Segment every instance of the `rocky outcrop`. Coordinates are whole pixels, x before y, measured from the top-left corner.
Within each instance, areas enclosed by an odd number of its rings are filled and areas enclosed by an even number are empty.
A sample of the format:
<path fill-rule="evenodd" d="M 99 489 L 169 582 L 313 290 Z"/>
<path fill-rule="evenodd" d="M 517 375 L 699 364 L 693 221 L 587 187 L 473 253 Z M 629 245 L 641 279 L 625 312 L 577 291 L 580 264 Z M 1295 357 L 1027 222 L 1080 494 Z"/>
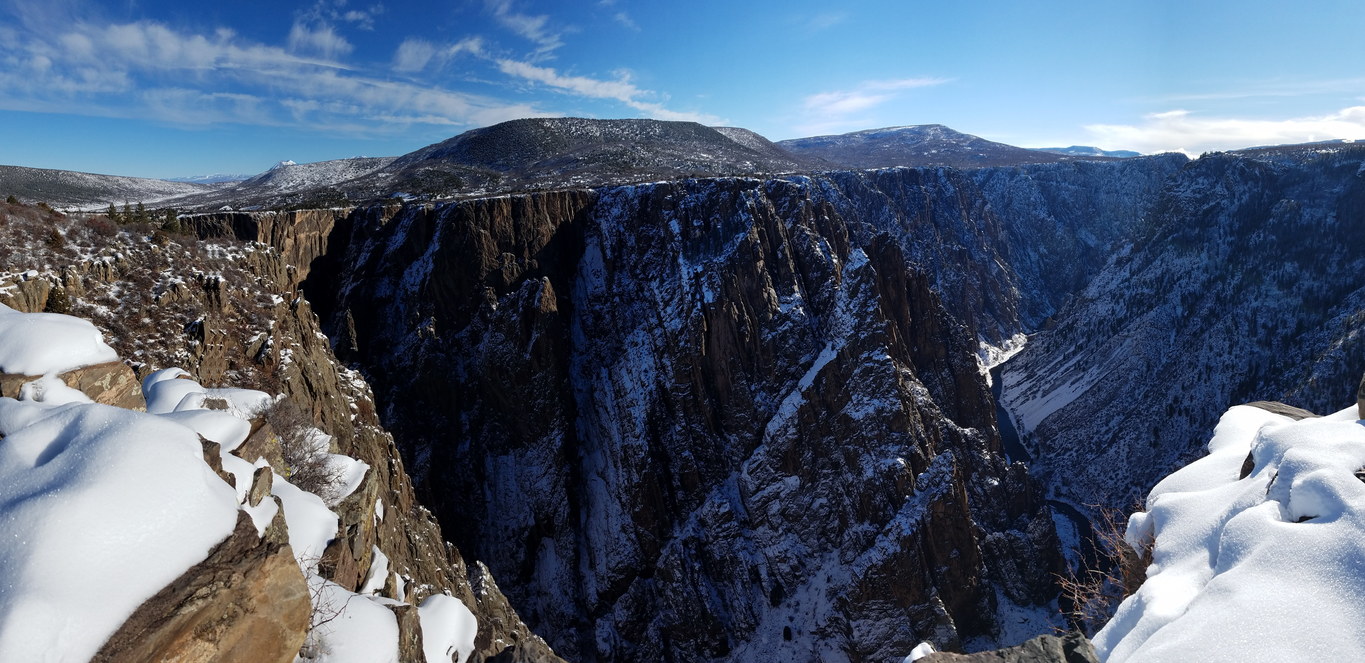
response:
<path fill-rule="evenodd" d="M 1360 419 L 1365 420 L 1365 377 L 1363 377 L 1357 391 L 1357 395 L 1358 411 Z"/>
<path fill-rule="evenodd" d="M 864 660 L 883 660 L 927 637 L 946 647 L 995 632 L 997 607 L 1006 602 L 1038 606 L 1055 596 L 1050 573 L 1061 563 L 1047 510 L 1023 468 L 1012 469 L 1002 460 L 988 392 L 977 369 L 973 336 L 948 311 L 932 276 L 910 267 L 911 255 L 929 250 L 910 229 L 886 230 L 910 211 L 875 222 L 841 213 L 849 198 L 827 194 L 829 182 L 712 180 L 495 198 L 434 207 L 410 207 L 381 225 L 358 216 L 337 230 L 335 270 L 314 269 L 306 288 L 343 347 L 378 387 L 384 420 L 396 433 L 424 491 L 460 548 L 487 562 L 522 615 L 573 660 L 816 660 L 824 651 Z M 1032 566 L 1005 562 L 1020 550 L 1038 558 Z"/>
<path fill-rule="evenodd" d="M 1097 663 L 1098 659 L 1091 643 L 1080 633 L 1072 632 L 1063 636 L 1043 635 L 1016 646 L 997 650 L 970 654 L 932 653 L 918 660 L 923 663 Z"/>
<path fill-rule="evenodd" d="M 306 424 L 316 426 L 331 436 L 332 450 L 361 460 L 370 466 L 358 488 L 333 508 L 342 519 L 327 569 L 348 591 L 360 588 L 377 548 L 389 559 L 385 596 L 414 604 L 434 593 L 448 593 L 464 602 L 479 619 L 482 648 L 469 660 L 480 661 L 505 653 L 527 660 L 558 660 L 544 641 L 534 636 L 510 609 L 496 608 L 501 595 L 487 582 L 476 592 L 459 550 L 449 545 L 432 515 L 419 504 L 393 439 L 379 424 L 370 390 L 361 377 L 338 363 L 309 303 L 295 288 L 326 241 L 334 211 L 234 218 L 238 226 L 203 223 L 222 232 L 205 230 L 203 239 L 161 233 L 151 237 L 109 231 L 71 217 L 52 216 L 42 228 L 56 227 L 66 244 L 48 241 L 18 221 L 0 225 L 0 240 L 15 265 L 51 265 L 25 274 L 23 282 L 59 284 L 68 295 L 72 313 L 93 321 L 129 366 L 111 366 L 112 373 L 125 372 L 124 378 L 105 377 L 92 369 L 87 376 L 68 374 L 62 378 L 94 395 L 101 390 L 117 394 L 121 380 L 173 365 L 185 368 L 206 387 L 245 387 L 283 394 L 301 409 Z M 283 468 L 276 431 L 258 419 L 249 440 L 236 453 L 266 459 L 274 468 Z M 29 302 L 26 310 L 42 310 L 48 303 L 46 294 Z M 483 615 L 483 605 L 495 605 L 493 617 Z M 191 217 L 181 218 L 191 229 L 199 227 Z M 264 495 L 263 484 L 253 494 Z"/>
<path fill-rule="evenodd" d="M 135 410 L 145 410 L 145 405 L 138 381 L 133 371 L 121 361 L 93 365 L 71 370 L 55 376 L 67 386 L 82 392 L 95 402 Z M 0 374 L 0 396 L 18 398 L 25 384 L 39 380 L 42 376 Z"/>
<path fill-rule="evenodd" d="M 102 663 L 155 661 L 285 663 L 293 661 L 306 637 L 311 611 L 308 587 L 289 547 L 282 510 L 262 537 L 246 512 L 240 510 L 236 528 L 228 538 L 208 553 L 208 557 L 145 602 L 103 646 L 93 660 Z"/>

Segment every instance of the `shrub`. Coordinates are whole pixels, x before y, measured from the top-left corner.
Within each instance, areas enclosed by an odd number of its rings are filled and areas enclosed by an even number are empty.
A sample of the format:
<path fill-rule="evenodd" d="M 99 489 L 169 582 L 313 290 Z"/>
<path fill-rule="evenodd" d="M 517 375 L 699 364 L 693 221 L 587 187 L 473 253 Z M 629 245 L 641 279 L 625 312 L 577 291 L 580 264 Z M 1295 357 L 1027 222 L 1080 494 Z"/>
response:
<path fill-rule="evenodd" d="M 65 238 L 59 230 L 52 227 L 45 241 L 47 247 L 55 251 L 60 250 L 66 246 L 66 242 Z"/>
<path fill-rule="evenodd" d="M 1067 615 L 1072 626 L 1091 636 L 1107 623 L 1123 600 L 1137 591 L 1146 578 L 1146 570 L 1152 561 L 1152 541 L 1146 541 L 1137 550 L 1127 542 L 1124 536 L 1127 520 L 1125 511 L 1109 508 L 1101 508 L 1093 524 L 1095 551 L 1094 559 L 1086 561 L 1085 567 L 1067 576 L 1058 578 L 1064 600 L 1072 605 Z"/>
<path fill-rule="evenodd" d="M 107 216 L 94 216 L 86 219 L 86 226 L 98 235 L 102 237 L 111 237 L 118 233 L 118 227 Z"/>
<path fill-rule="evenodd" d="M 281 398 L 263 412 L 264 420 L 270 424 L 279 439 L 282 457 L 286 466 L 281 472 L 288 481 L 297 488 L 317 495 L 330 505 L 336 498 L 341 488 L 342 472 L 332 463 L 328 450 L 319 438 L 320 432 L 313 426 L 313 422 L 289 398 Z"/>
<path fill-rule="evenodd" d="M 44 311 L 51 313 L 69 314 L 71 305 L 69 298 L 63 286 L 57 285 L 49 292 Z"/>

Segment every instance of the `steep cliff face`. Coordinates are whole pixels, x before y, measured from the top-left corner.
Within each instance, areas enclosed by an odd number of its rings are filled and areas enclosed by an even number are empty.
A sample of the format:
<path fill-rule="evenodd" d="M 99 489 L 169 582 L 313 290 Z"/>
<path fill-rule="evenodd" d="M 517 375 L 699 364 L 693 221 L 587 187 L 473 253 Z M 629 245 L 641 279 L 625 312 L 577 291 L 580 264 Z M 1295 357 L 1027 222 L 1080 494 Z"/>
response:
<path fill-rule="evenodd" d="M 329 314 L 332 333 L 378 387 L 383 411 L 447 529 L 463 549 L 486 561 L 528 621 L 569 658 L 580 660 L 882 660 L 902 655 L 925 637 L 947 646 L 1000 632 L 996 613 L 1007 604 L 1040 605 L 1050 600 L 1059 557 L 1048 513 L 1022 466 L 1008 467 L 1000 456 L 992 405 L 974 359 L 975 339 L 945 308 L 929 275 L 908 265 L 914 232 L 885 230 L 917 213 L 888 214 L 882 225 L 840 213 L 853 200 L 838 181 L 795 178 L 786 180 L 707 180 L 487 199 L 445 206 L 408 208 L 385 221 L 356 213 L 332 240 L 346 251 L 334 278 L 307 291 Z M 893 179 L 923 177 L 905 170 L 882 175 Z"/>
<path fill-rule="evenodd" d="M 392 437 L 379 425 L 368 384 L 337 361 L 312 309 L 296 288 L 313 260 L 321 251 L 338 214 L 331 211 L 181 218 L 182 224 L 199 235 L 153 233 L 150 228 L 119 228 L 99 219 L 67 217 L 9 205 L 0 217 L 2 257 L 19 272 L 0 271 L 0 302 L 24 311 L 63 310 L 95 321 L 110 345 L 129 361 L 91 367 L 63 375 L 68 384 L 124 407 L 141 407 L 136 379 L 160 368 L 182 366 L 206 386 L 252 387 L 285 395 L 303 411 L 305 421 L 331 435 L 331 451 L 362 460 L 370 468 L 349 496 L 331 507 L 340 517 L 339 529 L 320 561 L 323 574 L 347 590 L 360 590 L 381 552 L 390 571 L 381 591 L 388 597 L 413 604 L 434 593 L 448 592 L 471 607 L 480 624 L 475 661 L 505 653 L 528 660 L 553 659 L 553 652 L 524 626 L 483 569 L 467 567 L 458 550 L 450 547 L 433 517 L 419 504 Z M 270 439 L 281 433 L 259 423 L 238 454 L 258 446 L 270 457 Z M 0 395 L 11 395 L 33 376 L 0 377 Z M 145 615 L 154 622 L 165 615 Z"/>
<path fill-rule="evenodd" d="M 1324 412 L 1351 398 L 1356 374 L 1365 363 L 1365 295 L 1358 276 L 1365 267 L 1365 245 L 1359 241 L 1365 222 L 1365 150 L 1337 145 L 1329 149 L 1204 156 L 1170 180 L 1148 220 L 1061 316 L 1055 328 L 1040 334 L 1004 369 L 1004 399 L 1033 446 L 1035 464 L 1060 495 L 1079 504 L 1102 504 L 1123 508 L 1162 476 L 1192 459 L 1220 411 L 1241 401 L 1280 400 Z"/>

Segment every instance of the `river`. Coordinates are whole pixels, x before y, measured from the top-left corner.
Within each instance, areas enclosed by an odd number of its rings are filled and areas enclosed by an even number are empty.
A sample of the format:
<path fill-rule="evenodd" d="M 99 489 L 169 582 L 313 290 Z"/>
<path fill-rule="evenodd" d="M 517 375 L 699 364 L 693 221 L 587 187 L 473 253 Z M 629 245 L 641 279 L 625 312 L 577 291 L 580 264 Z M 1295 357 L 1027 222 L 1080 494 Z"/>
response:
<path fill-rule="evenodd" d="M 1071 533 L 1063 532 L 1064 527 L 1058 522 L 1058 533 L 1064 547 L 1074 547 L 1079 555 L 1066 555 L 1073 565 L 1078 561 L 1092 569 L 1098 565 L 1095 546 L 1095 536 L 1091 523 L 1081 510 L 1071 504 L 1055 499 L 1046 500 L 1053 513 L 1070 523 Z M 1014 462 L 1019 461 L 1031 466 L 1035 463 L 1033 458 L 1014 425 L 1012 415 L 1004 406 L 1001 396 L 1003 387 L 1002 372 L 1005 362 L 990 369 L 992 394 L 995 402 L 997 425 L 1007 460 Z"/>

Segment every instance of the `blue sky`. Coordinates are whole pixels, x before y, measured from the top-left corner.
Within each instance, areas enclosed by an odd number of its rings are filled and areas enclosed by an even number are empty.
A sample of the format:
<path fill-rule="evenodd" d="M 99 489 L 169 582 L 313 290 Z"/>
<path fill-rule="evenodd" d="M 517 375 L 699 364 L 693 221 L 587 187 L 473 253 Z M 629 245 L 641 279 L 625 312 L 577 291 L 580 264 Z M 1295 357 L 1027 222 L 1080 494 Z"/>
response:
<path fill-rule="evenodd" d="M 296 3 L 250 0 L 210 3 L 176 1 L 0 0 L 0 163 L 152 177 L 258 172 L 281 160 L 314 161 L 355 156 L 399 155 L 478 126 L 526 116 L 640 117 L 743 126 L 775 140 L 895 125 L 939 123 L 996 141 L 1025 146 L 1088 144 L 1111 149 L 1207 151 L 1264 144 L 1365 136 L 1365 4 L 1357 0 L 1302 3 L 1239 1 L 915 2 L 907 0 L 828 2 L 588 0 L 553 2 L 526 0 L 322 0 Z"/>

